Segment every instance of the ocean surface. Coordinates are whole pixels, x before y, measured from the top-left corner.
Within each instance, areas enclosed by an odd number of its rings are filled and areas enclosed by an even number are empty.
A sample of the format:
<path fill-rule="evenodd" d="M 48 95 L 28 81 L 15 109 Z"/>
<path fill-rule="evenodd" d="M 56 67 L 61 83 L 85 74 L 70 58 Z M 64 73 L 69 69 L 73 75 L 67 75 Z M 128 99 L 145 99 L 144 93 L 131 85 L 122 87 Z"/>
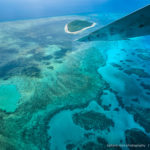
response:
<path fill-rule="evenodd" d="M 117 13 L 115 12 L 121 13 L 125 13 L 127 14 L 136 10 L 149 4 L 149 0 L 70 0 L 42 0 L 0 0 L 0 21 L 18 20 L 27 19 L 40 18 L 44 17 L 57 16 L 67 15 L 85 13 Z"/>
<path fill-rule="evenodd" d="M 150 138 L 150 40 L 150 36 L 135 37 L 127 40 L 109 41 L 85 42 L 77 42 L 78 39 L 146 5 L 149 1 L 131 0 L 122 1 L 116 0 L 81 0 L 74 0 L 70 1 L 66 0 L 52 2 L 47 0 L 43 2 L 40 0 L 12 1 L 6 0 L 0 2 L 0 37 L 0 150 L 149 150 Z M 85 20 L 97 23 L 94 27 L 77 34 L 69 34 L 64 31 L 65 25 L 75 20 Z"/>

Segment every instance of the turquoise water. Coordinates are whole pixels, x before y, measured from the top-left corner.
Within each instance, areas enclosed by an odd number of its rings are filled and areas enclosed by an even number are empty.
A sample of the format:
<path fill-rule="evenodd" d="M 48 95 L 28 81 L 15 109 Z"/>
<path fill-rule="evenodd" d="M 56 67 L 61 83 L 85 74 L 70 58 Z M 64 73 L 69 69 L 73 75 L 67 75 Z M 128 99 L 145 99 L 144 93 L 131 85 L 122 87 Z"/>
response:
<path fill-rule="evenodd" d="M 0 88 L 0 107 L 1 109 L 6 111 L 7 112 L 11 112 L 15 111 L 15 110 L 17 107 L 18 100 L 20 99 L 20 95 L 15 86 L 10 84 L 11 85 L 1 85 Z"/>
<path fill-rule="evenodd" d="M 150 137 L 150 70 L 150 61 L 150 36 L 146 36 L 119 41 L 102 41 L 81 43 L 76 40 L 123 16 L 127 13 L 100 13 L 94 12 L 81 15 L 74 15 L 17 21 L 0 23 L 0 150 L 95 150 L 133 150 L 140 149 L 140 150 L 149 149 Z M 77 34 L 69 34 L 64 31 L 65 25 L 74 20 L 81 20 L 79 19 L 97 23 L 96 26 Z"/>

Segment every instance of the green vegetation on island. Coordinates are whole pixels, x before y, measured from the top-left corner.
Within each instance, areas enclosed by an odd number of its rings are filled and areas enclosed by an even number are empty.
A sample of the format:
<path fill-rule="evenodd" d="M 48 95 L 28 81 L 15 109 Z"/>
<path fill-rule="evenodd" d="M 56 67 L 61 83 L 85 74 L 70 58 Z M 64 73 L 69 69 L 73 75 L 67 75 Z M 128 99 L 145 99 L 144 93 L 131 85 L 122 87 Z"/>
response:
<path fill-rule="evenodd" d="M 87 27 L 90 27 L 93 23 L 87 21 L 81 20 L 75 20 L 71 22 L 68 24 L 68 31 L 71 32 L 76 32 L 81 30 Z"/>

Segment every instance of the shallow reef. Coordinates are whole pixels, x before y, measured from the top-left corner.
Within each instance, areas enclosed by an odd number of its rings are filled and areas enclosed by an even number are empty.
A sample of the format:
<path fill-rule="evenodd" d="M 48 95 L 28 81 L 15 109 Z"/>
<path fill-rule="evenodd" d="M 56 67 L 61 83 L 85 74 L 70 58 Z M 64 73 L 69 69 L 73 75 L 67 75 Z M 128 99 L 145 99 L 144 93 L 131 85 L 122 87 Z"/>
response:
<path fill-rule="evenodd" d="M 77 114 L 79 113 L 73 115 L 73 120 L 74 122 L 87 130 L 92 130 L 90 129 L 97 130 L 99 129 L 102 130 L 109 128 L 110 126 L 114 126 L 114 122 L 110 119 L 108 118 L 103 114 L 94 112 L 90 111 L 92 112 L 81 113 Z"/>
<path fill-rule="evenodd" d="M 117 19 L 118 15 L 89 15 L 85 16 L 71 16 L 48 18 L 10 22 L 4 22 L 0 23 L 0 100 L 0 150 L 88 150 L 127 150 L 121 147 L 121 144 L 128 144 L 141 142 L 146 145 L 149 141 L 150 125 L 149 117 L 150 111 L 150 89 L 149 85 L 150 79 L 150 74 L 149 70 L 150 62 L 148 57 L 150 52 L 150 47 L 147 41 L 149 37 L 134 38 L 130 40 L 120 41 L 109 41 L 82 43 L 78 42 L 77 39 L 94 30 L 106 24 L 104 17 L 111 21 L 113 17 Z M 97 27 L 91 28 L 76 35 L 67 34 L 64 30 L 65 25 L 75 20 L 86 20 L 97 23 Z M 117 147 L 108 146 L 112 144 L 117 144 Z M 129 150 L 134 150 L 130 146 Z M 78 29 L 82 28 L 78 26 Z"/>

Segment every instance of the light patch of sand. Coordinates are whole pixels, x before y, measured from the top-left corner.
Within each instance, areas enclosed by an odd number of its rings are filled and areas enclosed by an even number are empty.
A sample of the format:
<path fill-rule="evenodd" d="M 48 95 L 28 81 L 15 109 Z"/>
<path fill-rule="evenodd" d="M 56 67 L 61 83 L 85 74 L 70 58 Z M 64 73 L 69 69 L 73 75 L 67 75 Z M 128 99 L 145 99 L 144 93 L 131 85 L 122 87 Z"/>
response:
<path fill-rule="evenodd" d="M 66 33 L 73 34 L 77 34 L 83 31 L 93 27 L 97 24 L 95 23 L 94 22 L 91 26 L 87 27 L 75 32 L 70 32 L 68 29 L 68 24 L 66 24 L 64 29 Z"/>

